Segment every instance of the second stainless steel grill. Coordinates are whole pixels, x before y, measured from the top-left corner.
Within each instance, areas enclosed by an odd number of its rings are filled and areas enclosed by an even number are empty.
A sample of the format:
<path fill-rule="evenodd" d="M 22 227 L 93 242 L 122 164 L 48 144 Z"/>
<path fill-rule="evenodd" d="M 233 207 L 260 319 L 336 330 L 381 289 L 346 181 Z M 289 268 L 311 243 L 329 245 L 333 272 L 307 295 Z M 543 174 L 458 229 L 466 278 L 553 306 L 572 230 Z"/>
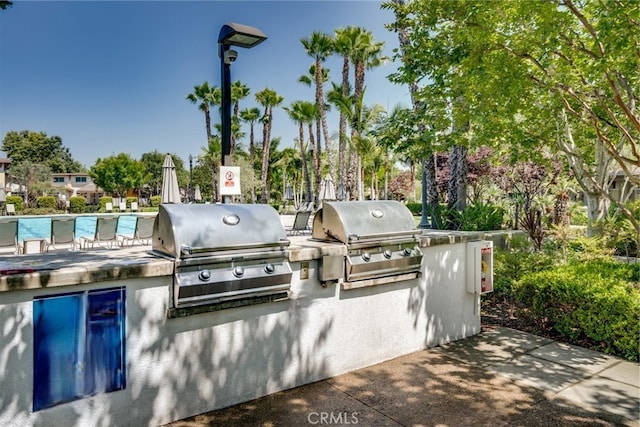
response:
<path fill-rule="evenodd" d="M 181 308 L 219 303 L 225 301 L 285 293 L 289 291 L 292 273 L 288 260 L 287 249 L 289 245 L 285 230 L 275 209 L 268 205 L 230 204 L 216 205 L 202 204 L 188 205 L 184 204 L 166 205 L 159 206 L 159 212 L 154 224 L 152 252 L 175 261 L 172 291 L 172 307 Z"/>
<path fill-rule="evenodd" d="M 323 206 L 314 217 L 312 235 L 314 239 L 343 242 L 347 247 L 347 254 L 344 267 L 344 287 L 357 287 L 416 278 L 420 273 L 423 254 L 419 247 L 420 230 L 416 229 L 412 213 L 402 204 L 395 201 L 370 201 L 330 202 L 324 201 Z"/>

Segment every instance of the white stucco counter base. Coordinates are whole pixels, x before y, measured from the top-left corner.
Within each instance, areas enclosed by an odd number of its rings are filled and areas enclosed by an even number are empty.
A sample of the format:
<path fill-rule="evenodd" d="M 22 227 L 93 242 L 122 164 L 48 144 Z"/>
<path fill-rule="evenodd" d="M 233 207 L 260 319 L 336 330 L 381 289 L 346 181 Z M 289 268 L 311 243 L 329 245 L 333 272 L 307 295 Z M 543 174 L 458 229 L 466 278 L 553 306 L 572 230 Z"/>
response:
<path fill-rule="evenodd" d="M 26 268 L 0 277 L 0 426 L 88 426 L 156 426 L 204 412 L 236 404 L 279 391 L 338 375 L 429 347 L 480 333 L 479 296 L 466 291 L 466 241 L 481 239 L 475 234 L 429 233 L 422 236 L 423 263 L 421 276 L 411 280 L 354 289 L 343 289 L 338 282 L 323 286 L 317 279 L 318 261 L 324 255 L 345 254 L 344 245 L 309 241 L 308 237 L 292 237 L 289 257 L 293 275 L 289 299 L 173 318 L 167 316 L 173 268 L 172 261 L 152 256 L 146 248 L 69 253 L 4 259 L 4 268 Z M 90 289 L 106 289 L 120 286 L 126 290 L 126 387 L 122 390 L 98 394 L 33 412 L 33 312 L 34 298 Z"/>

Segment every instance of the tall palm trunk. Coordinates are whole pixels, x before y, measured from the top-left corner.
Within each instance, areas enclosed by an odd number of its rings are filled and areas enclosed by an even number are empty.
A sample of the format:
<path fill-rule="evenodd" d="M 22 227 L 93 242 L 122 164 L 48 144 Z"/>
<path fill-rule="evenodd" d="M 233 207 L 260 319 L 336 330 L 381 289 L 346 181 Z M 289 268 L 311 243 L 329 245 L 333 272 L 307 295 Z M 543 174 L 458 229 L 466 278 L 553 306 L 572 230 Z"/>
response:
<path fill-rule="evenodd" d="M 311 200 L 312 194 L 311 181 L 309 176 L 309 172 L 305 147 L 304 140 L 304 126 L 303 122 L 299 122 L 299 142 L 301 157 L 303 168 L 303 178 L 305 185 L 305 198 L 307 202 Z"/>
<path fill-rule="evenodd" d="M 467 148 L 461 145 L 455 145 L 451 150 L 450 154 L 449 165 L 450 175 L 449 175 L 447 200 L 448 208 L 460 211 L 464 210 L 466 204 L 467 170 L 468 172 L 467 155 Z"/>
<path fill-rule="evenodd" d="M 347 118 L 342 110 L 339 117 L 339 137 L 338 160 L 338 188 L 345 189 L 347 174 L 346 162 L 347 160 L 347 143 L 346 139 L 347 125 Z M 348 56 L 344 56 L 343 60 L 342 81 L 342 94 L 344 98 L 347 98 L 349 94 L 349 60 Z"/>
<path fill-rule="evenodd" d="M 436 177 L 436 167 L 435 154 L 431 153 L 422 159 L 423 177 L 423 184 L 426 195 L 426 203 L 431 207 L 432 215 L 432 227 L 438 228 L 438 224 L 434 224 L 433 219 L 438 217 L 439 205 L 439 198 Z M 417 96 L 419 88 L 416 81 L 409 83 L 410 94 L 414 111 L 420 111 L 421 104 Z M 398 27 L 398 36 L 400 49 L 403 55 L 406 48 L 410 43 L 406 29 L 402 27 Z M 424 124 L 418 124 L 420 135 L 426 131 Z M 393 2 L 401 6 L 405 4 L 405 0 L 393 0 Z"/>
<path fill-rule="evenodd" d="M 319 190 L 321 178 L 320 166 L 320 158 L 319 153 L 316 148 L 313 151 L 313 156 L 311 160 L 313 165 L 314 173 L 314 178 L 313 176 L 314 184 L 313 197 L 313 201 L 316 202 L 319 195 Z M 309 124 L 309 147 L 316 147 L 320 145 L 320 140 L 317 141 L 317 146 L 313 133 L 312 124 Z"/>

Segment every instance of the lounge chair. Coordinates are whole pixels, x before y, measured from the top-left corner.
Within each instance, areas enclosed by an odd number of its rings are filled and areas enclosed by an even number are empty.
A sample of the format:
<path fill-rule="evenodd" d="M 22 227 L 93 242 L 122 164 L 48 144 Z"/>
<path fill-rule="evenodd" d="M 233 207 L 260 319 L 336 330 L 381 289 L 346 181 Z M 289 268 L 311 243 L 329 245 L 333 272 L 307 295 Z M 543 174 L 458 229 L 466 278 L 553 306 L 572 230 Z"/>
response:
<path fill-rule="evenodd" d="M 70 250 L 76 250 L 75 225 L 75 218 L 53 218 L 51 224 L 51 235 L 50 240 L 46 247 L 46 251 L 59 248 L 55 245 L 64 244 L 71 244 Z"/>
<path fill-rule="evenodd" d="M 113 212 L 113 204 L 110 202 L 106 202 L 105 205 L 105 211 L 109 213 L 112 212 Z"/>
<path fill-rule="evenodd" d="M 121 212 L 125 212 L 126 210 L 126 202 L 120 202 L 119 205 L 119 211 Z"/>
<path fill-rule="evenodd" d="M 117 232 L 118 216 L 98 216 L 94 236 L 92 237 L 81 237 L 80 240 L 81 246 L 86 249 L 90 243 L 92 249 L 96 243 L 97 244 L 102 247 L 114 248 L 114 244 L 117 244 Z"/>
<path fill-rule="evenodd" d="M 151 241 L 155 216 L 148 216 L 137 216 L 133 235 L 130 236 L 126 235 L 119 235 L 120 246 L 130 243 L 132 245 L 137 242 L 142 245 L 149 245 Z"/>
<path fill-rule="evenodd" d="M 22 248 L 18 241 L 18 219 L 5 219 L 0 221 L 0 248 L 8 248 L 10 247 L 14 249 L 14 254 L 22 254 Z"/>
<path fill-rule="evenodd" d="M 7 204 L 6 207 L 6 214 L 9 215 L 16 215 L 15 206 L 14 204 Z"/>
<path fill-rule="evenodd" d="M 310 233 L 309 220 L 312 212 L 308 210 L 296 212 L 292 226 L 286 230 L 288 235 L 292 235 L 305 234 Z"/>
<path fill-rule="evenodd" d="M 133 212 L 137 212 L 138 210 L 138 203 L 136 202 L 131 202 L 130 207 L 131 211 Z"/>

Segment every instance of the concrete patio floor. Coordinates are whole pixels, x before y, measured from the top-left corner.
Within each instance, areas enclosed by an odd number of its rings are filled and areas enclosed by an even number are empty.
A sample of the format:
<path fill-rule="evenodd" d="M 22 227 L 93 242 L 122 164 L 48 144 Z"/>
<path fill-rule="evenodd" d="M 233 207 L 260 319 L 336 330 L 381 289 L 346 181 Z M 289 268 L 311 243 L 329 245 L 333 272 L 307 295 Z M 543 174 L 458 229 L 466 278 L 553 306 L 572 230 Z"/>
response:
<path fill-rule="evenodd" d="M 228 426 L 288 426 L 324 425 L 399 426 L 640 426 L 640 365 L 579 347 L 565 344 L 507 328 L 495 327 L 469 338 L 411 354 L 336 377 L 277 393 L 238 405 L 210 412 L 168 424 L 173 427 Z"/>

